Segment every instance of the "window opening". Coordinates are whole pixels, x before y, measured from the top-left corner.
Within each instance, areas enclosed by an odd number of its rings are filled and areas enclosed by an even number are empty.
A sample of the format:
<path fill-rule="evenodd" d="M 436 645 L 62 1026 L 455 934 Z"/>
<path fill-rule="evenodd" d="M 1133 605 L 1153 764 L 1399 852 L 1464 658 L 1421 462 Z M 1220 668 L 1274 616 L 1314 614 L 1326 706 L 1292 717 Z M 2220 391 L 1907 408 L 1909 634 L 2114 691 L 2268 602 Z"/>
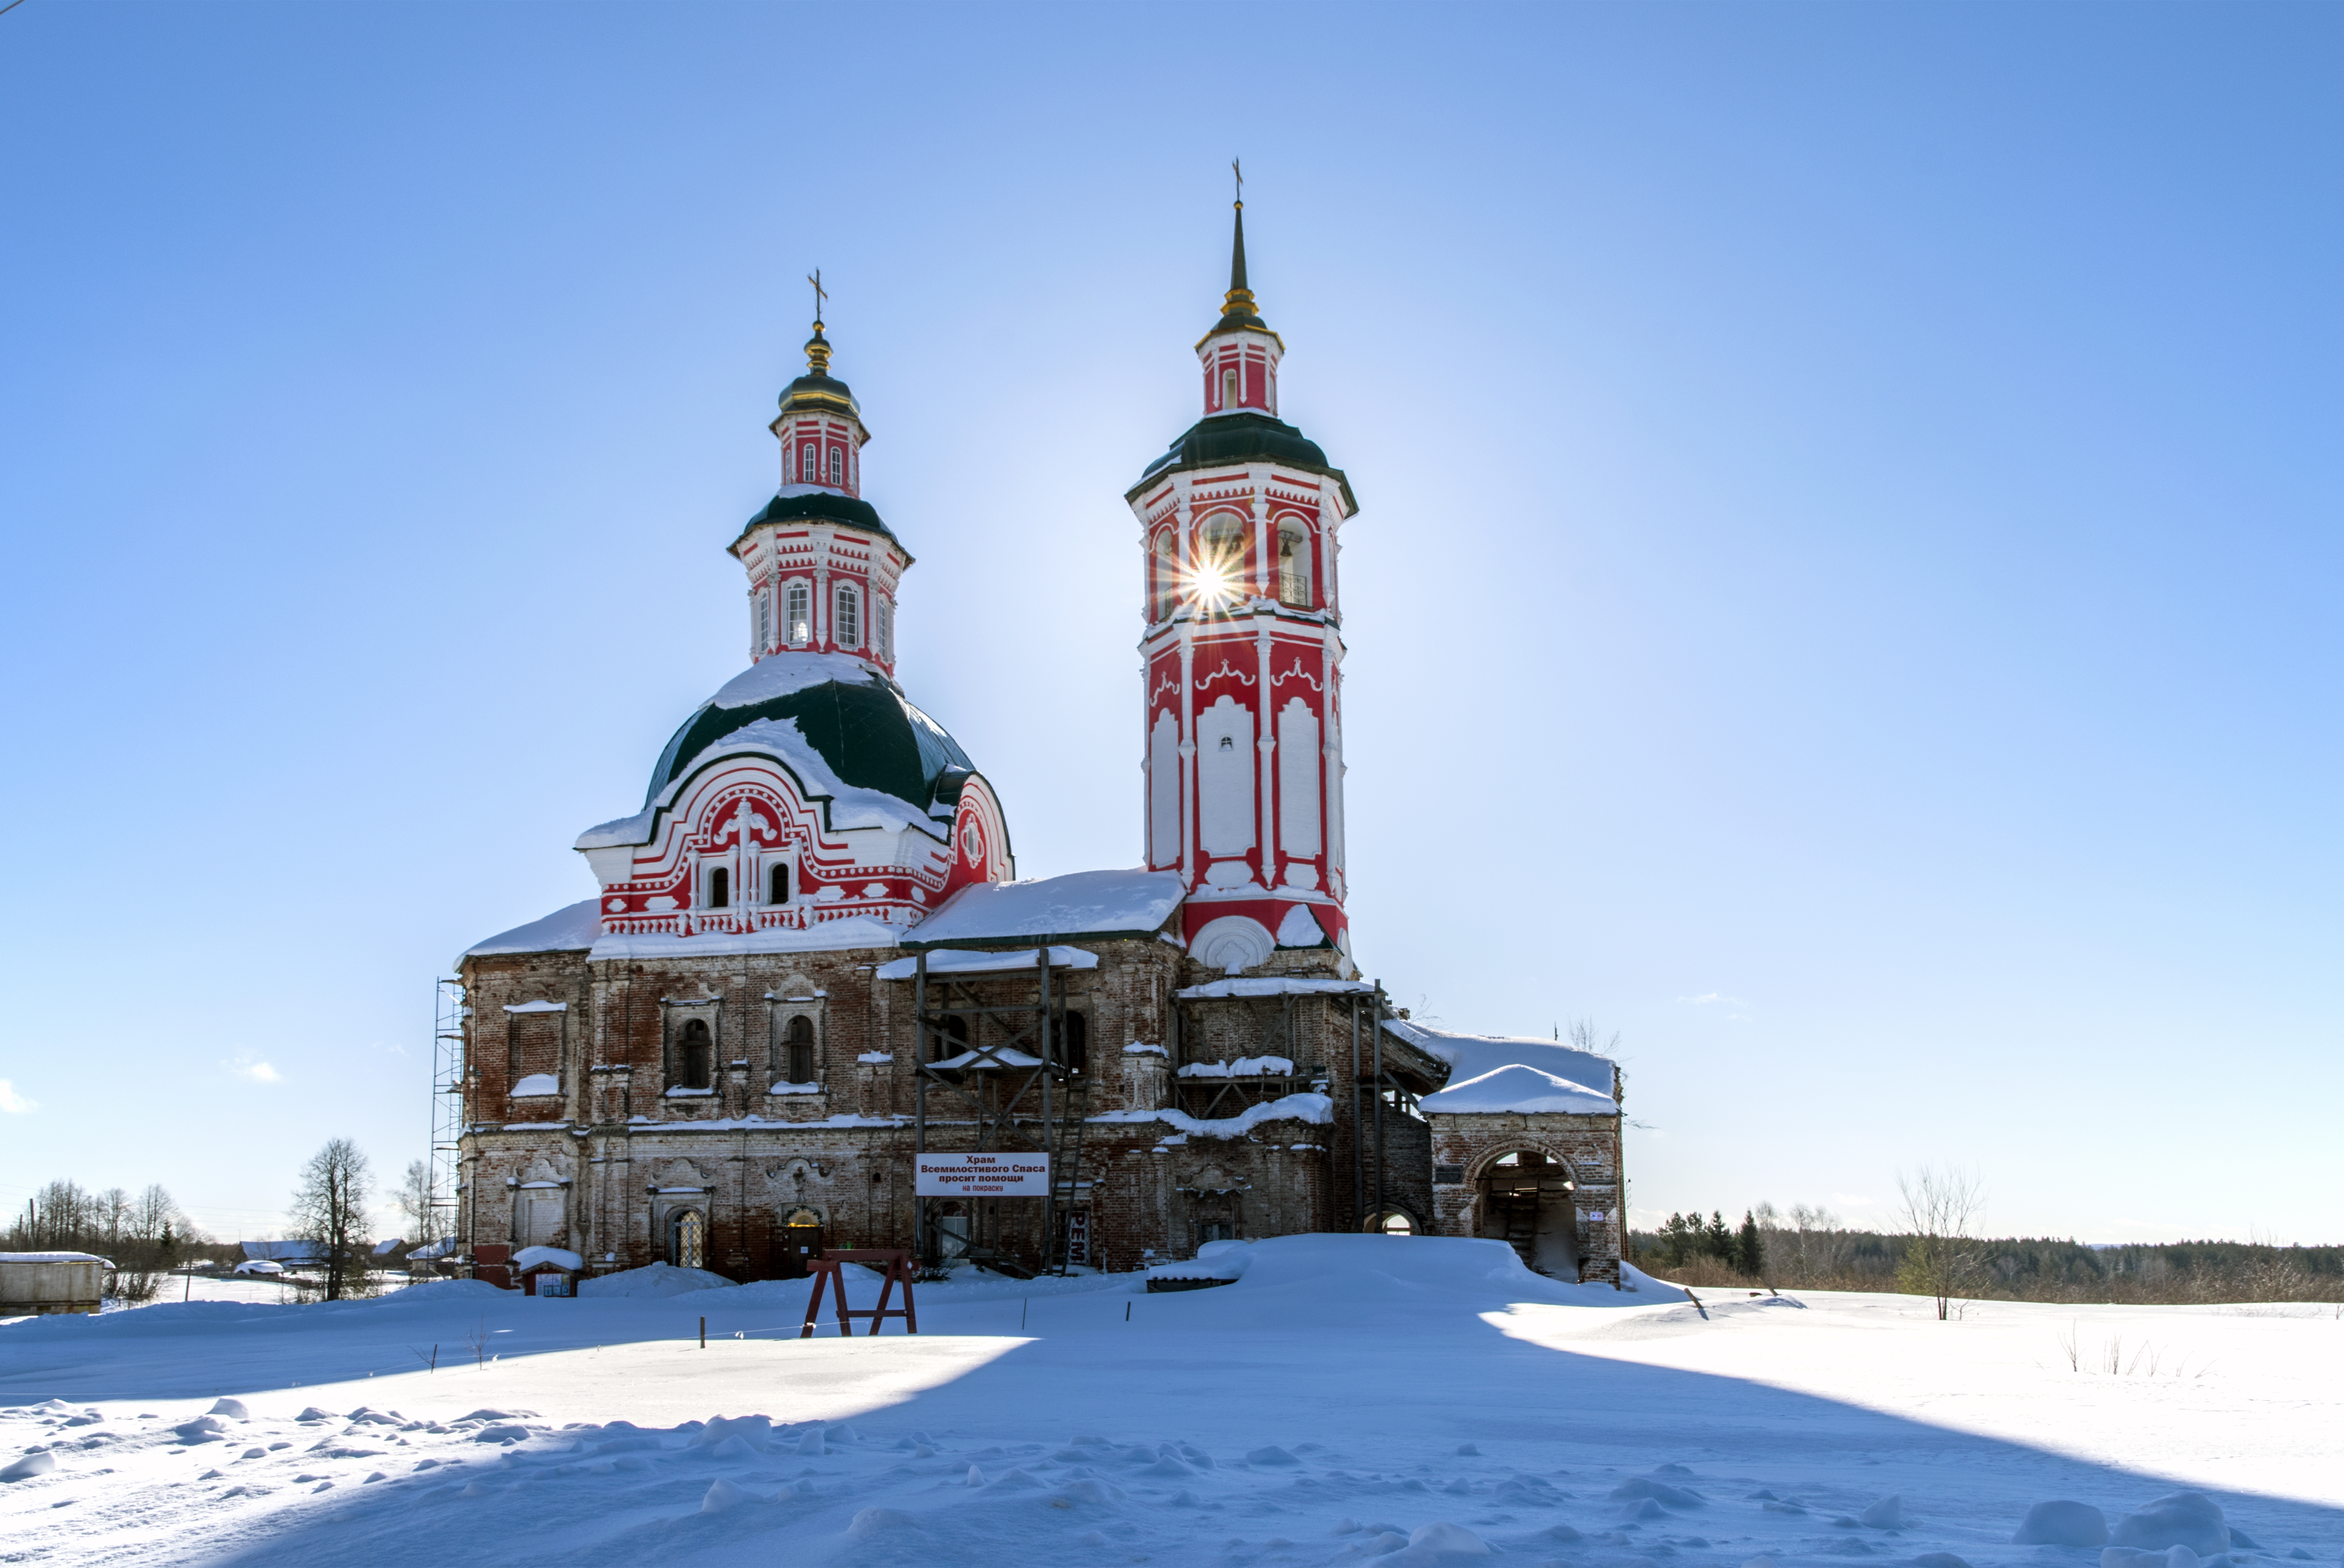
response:
<path fill-rule="evenodd" d="M 814 1082 L 814 1031 L 812 1020 L 803 1015 L 792 1018 L 788 1026 L 786 1042 L 786 1075 L 788 1081 L 800 1084 Z"/>
<path fill-rule="evenodd" d="M 671 1266 L 678 1268 L 702 1269 L 705 1261 L 706 1221 L 704 1214 L 697 1209 L 686 1209 L 672 1214 L 669 1223 L 669 1250 Z"/>
<path fill-rule="evenodd" d="M 1199 1223 L 1199 1242 L 1238 1239 L 1238 1227 L 1234 1220 L 1209 1220 Z"/>
<path fill-rule="evenodd" d="M 829 452 L 829 482 L 835 487 L 843 483 L 844 453 L 841 448 L 833 445 Z"/>
<path fill-rule="evenodd" d="M 753 623 L 757 651 L 762 653 L 770 643 L 770 602 L 766 592 L 761 588 L 755 592 Z"/>
<path fill-rule="evenodd" d="M 708 885 L 708 905 L 712 908 L 724 908 L 729 906 L 731 891 L 729 869 L 720 867 L 710 871 Z"/>
<path fill-rule="evenodd" d="M 817 450 L 813 443 L 804 443 L 801 449 L 800 478 L 802 482 L 812 483 L 818 481 Z"/>
<path fill-rule="evenodd" d="M 1087 1071 L 1087 1018 L 1083 1013 L 1069 1010 L 1063 1017 L 1061 1035 L 1062 1057 L 1071 1073 L 1081 1074 Z"/>
<path fill-rule="evenodd" d="M 678 1087 L 689 1088 L 707 1088 L 712 1086 L 713 1041 L 708 1022 L 695 1018 L 686 1021 L 678 1037 Z"/>
<path fill-rule="evenodd" d="M 1154 577 L 1154 620 L 1168 619 L 1177 606 L 1179 588 L 1176 545 L 1172 531 L 1167 529 L 1158 532 L 1155 540 L 1152 567 Z"/>
<path fill-rule="evenodd" d="M 769 867 L 768 903 L 773 905 L 783 905 L 789 902 L 790 878 L 789 868 L 786 865 L 775 864 Z"/>
<path fill-rule="evenodd" d="M 853 588 L 842 585 L 837 591 L 834 626 L 835 640 L 840 647 L 852 648 L 858 645 L 859 635 L 857 595 Z"/>
<path fill-rule="evenodd" d="M 810 641 L 810 588 L 803 582 L 794 582 L 788 587 L 786 617 L 788 639 L 792 643 L 803 643 Z"/>
<path fill-rule="evenodd" d="M 1236 369 L 1224 370 L 1223 377 L 1222 406 L 1225 410 L 1237 406 L 1240 400 L 1239 387 L 1239 373 Z"/>
<path fill-rule="evenodd" d="M 874 601 L 874 614 L 877 652 L 881 662 L 892 663 L 894 660 L 892 628 L 893 613 L 892 602 L 883 597 Z"/>
<path fill-rule="evenodd" d="M 935 1038 L 932 1059 L 939 1061 L 967 1051 L 969 1034 L 967 1017 L 955 1013 L 946 1017 Z"/>
<path fill-rule="evenodd" d="M 1307 536 L 1299 526 L 1288 524 L 1281 527 L 1279 534 L 1279 599 L 1286 604 L 1307 608 L 1311 604 L 1309 552 Z"/>

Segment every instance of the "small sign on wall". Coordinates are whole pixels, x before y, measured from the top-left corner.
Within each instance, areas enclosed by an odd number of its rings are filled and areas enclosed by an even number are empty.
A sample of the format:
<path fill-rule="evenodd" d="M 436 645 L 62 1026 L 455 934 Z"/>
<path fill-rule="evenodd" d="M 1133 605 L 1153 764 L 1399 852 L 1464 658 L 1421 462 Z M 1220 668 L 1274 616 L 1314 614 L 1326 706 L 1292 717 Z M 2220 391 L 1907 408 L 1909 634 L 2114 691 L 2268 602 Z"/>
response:
<path fill-rule="evenodd" d="M 1066 1220 L 1066 1243 L 1065 1259 L 1066 1264 L 1086 1266 L 1090 1265 L 1089 1214 L 1087 1209 L 1078 1208 L 1068 1210 Z"/>
<path fill-rule="evenodd" d="M 1049 1165 L 1046 1154 L 1026 1153 L 926 1153 L 915 1155 L 914 1195 L 945 1197 L 1045 1197 L 1048 1193 Z"/>
<path fill-rule="evenodd" d="M 1601 1209 L 1581 1210 L 1582 1220 L 1591 1223 L 1603 1223 L 1608 1221 L 1608 1212 Z"/>

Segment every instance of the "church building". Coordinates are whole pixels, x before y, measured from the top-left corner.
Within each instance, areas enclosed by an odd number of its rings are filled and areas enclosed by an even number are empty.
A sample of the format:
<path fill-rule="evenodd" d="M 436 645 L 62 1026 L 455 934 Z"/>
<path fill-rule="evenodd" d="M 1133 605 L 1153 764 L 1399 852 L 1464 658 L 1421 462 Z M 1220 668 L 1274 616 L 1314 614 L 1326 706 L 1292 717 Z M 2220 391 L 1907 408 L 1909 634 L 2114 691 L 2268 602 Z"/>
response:
<path fill-rule="evenodd" d="M 934 1267 L 965 1261 L 1020 1273 L 1187 1259 L 1205 1241 L 1340 1229 L 1502 1237 L 1544 1273 L 1617 1284 L 1622 1240 L 1620 1072 L 1608 1058 L 1543 1039 L 1459 1035 L 1409 1021 L 1359 969 L 1346 907 L 1342 531 L 1359 508 L 1345 473 L 1278 412 L 1283 348 L 1248 287 L 1240 202 L 1226 299 L 1197 347 L 1202 413 L 1134 482 L 1144 776 L 1139 866 L 1018 880 L 1006 808 L 975 760 L 898 684 L 895 596 L 915 557 L 865 495 L 865 424 L 819 320 L 774 420 L 780 485 L 729 545 L 746 579 L 749 664 L 684 720 L 654 764 L 641 809 L 577 836 L 599 894 L 462 954 L 457 1239 L 481 1277 L 503 1283 L 519 1248 L 561 1247 L 601 1273 L 663 1261 L 747 1280 L 796 1275 L 819 1247 L 908 1247 Z M 1038 1173 L 1017 1197 L 936 1183 L 955 1158 L 991 1152 Z"/>

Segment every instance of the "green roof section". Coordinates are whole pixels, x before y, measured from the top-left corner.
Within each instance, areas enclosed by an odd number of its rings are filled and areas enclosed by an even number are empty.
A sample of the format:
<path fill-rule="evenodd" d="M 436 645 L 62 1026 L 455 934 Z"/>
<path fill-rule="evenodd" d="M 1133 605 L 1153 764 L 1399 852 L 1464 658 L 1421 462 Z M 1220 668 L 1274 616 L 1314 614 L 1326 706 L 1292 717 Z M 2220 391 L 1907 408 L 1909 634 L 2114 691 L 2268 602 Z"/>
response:
<path fill-rule="evenodd" d="M 1322 450 L 1295 428 L 1259 411 L 1245 411 L 1208 416 L 1191 428 L 1146 468 L 1140 480 L 1125 493 L 1128 501 L 1167 473 L 1264 460 L 1330 477 L 1339 487 L 1347 511 L 1357 512 L 1357 501 L 1343 472 L 1329 464 Z"/>
<path fill-rule="evenodd" d="M 736 550 L 741 541 L 761 526 L 774 523 L 786 524 L 828 522 L 876 534 L 891 542 L 909 564 L 914 559 L 898 537 L 886 526 L 874 507 L 861 499 L 839 493 L 825 491 L 775 497 L 748 521 L 730 548 Z"/>
<path fill-rule="evenodd" d="M 943 793 L 948 807 L 956 804 L 960 784 L 976 771 L 974 762 L 944 729 L 908 701 L 899 689 L 874 671 L 868 683 L 825 679 L 763 700 L 723 707 L 712 702 L 695 712 L 674 734 L 656 764 L 645 801 L 646 809 L 704 752 L 741 730 L 763 721 L 794 721 L 799 733 L 843 784 L 889 794 L 926 814 Z"/>

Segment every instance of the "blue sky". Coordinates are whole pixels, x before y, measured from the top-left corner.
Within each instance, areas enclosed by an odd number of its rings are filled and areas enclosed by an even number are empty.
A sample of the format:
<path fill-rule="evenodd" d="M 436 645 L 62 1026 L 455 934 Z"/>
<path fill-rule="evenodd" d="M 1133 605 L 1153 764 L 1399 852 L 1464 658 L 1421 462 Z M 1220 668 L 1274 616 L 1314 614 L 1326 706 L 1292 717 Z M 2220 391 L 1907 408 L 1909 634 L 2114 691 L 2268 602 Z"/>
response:
<path fill-rule="evenodd" d="M 2319 5 L 1147 7 L 151 5 L 32 0 L 0 18 L 0 457 L 10 989 L 0 1068 L 0 1202 L 50 1179 L 167 1186 L 224 1236 L 273 1233 L 299 1159 L 341 1133 L 395 1171 L 425 1144 L 432 980 L 463 946 L 591 892 L 573 835 L 633 806 L 667 733 L 744 661 L 741 574 L 722 549 L 775 481 L 768 419 L 807 329 L 805 271 L 823 268 L 838 361 L 874 429 L 865 490 L 920 558 L 903 596 L 902 678 L 997 783 L 1027 875 L 1137 861 L 1137 547 L 1120 491 L 1197 411 L 1190 350 L 1225 287 L 1228 157 L 1245 157 L 1252 283 L 1288 346 L 1282 409 L 1349 470 L 1364 509 L 1346 535 L 1351 907 L 1362 961 L 1418 1013 L 1467 1029 L 1541 1034 L 1581 1016 L 1622 1035 L 1636 1213 L 1812 1200 L 1875 1223 L 1925 1161 L 1976 1172 L 1996 1229 L 2113 1240 L 2214 1235 L 2339 1241 L 2339 11 Z"/>

